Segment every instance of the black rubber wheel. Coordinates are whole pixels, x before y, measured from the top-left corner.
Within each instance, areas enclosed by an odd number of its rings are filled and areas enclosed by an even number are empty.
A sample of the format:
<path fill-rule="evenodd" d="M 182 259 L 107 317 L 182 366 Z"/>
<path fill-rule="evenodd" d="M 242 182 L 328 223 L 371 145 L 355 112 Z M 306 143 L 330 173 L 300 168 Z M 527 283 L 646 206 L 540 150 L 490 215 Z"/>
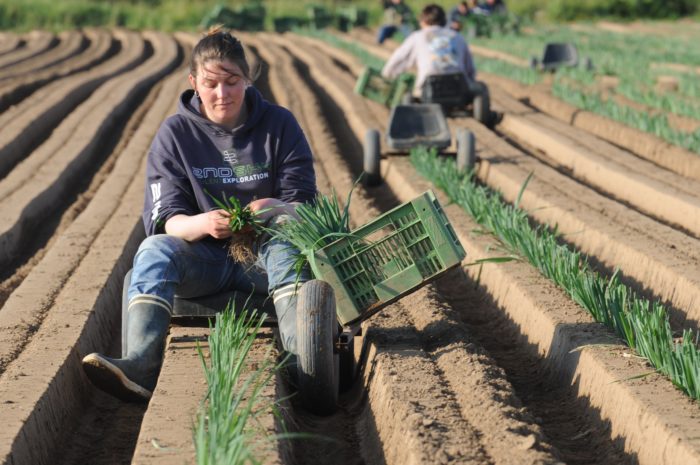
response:
<path fill-rule="evenodd" d="M 122 299 L 122 308 L 121 331 L 121 340 L 122 358 L 126 358 L 128 350 L 127 342 L 128 308 L 128 288 L 130 284 L 132 271 L 131 269 L 126 273 L 123 284 Z"/>
<path fill-rule="evenodd" d="M 464 128 L 460 128 L 456 134 L 457 152 L 456 161 L 457 169 L 461 171 L 473 170 L 476 162 L 475 143 L 476 143 L 474 134 L 470 131 Z"/>
<path fill-rule="evenodd" d="M 368 129 L 365 135 L 363 161 L 364 159 L 364 175 L 363 179 L 364 185 L 370 187 L 379 185 L 382 182 L 380 168 L 380 159 L 381 155 L 380 148 L 380 134 L 378 130 L 374 129 Z"/>
<path fill-rule="evenodd" d="M 489 125 L 492 121 L 490 106 L 490 97 L 488 92 L 488 88 L 484 85 L 482 85 L 480 90 L 477 95 L 475 95 L 473 102 L 473 117 L 482 124 Z"/>
<path fill-rule="evenodd" d="M 334 343 L 338 336 L 338 326 L 336 317 L 334 291 L 328 283 L 318 280 L 312 280 L 305 283 L 300 290 L 297 302 L 297 315 L 296 320 L 297 330 L 296 339 L 298 356 L 297 369 L 299 393 L 303 407 L 309 412 L 319 415 L 329 415 L 335 412 L 339 389 L 338 355 L 334 352 Z"/>

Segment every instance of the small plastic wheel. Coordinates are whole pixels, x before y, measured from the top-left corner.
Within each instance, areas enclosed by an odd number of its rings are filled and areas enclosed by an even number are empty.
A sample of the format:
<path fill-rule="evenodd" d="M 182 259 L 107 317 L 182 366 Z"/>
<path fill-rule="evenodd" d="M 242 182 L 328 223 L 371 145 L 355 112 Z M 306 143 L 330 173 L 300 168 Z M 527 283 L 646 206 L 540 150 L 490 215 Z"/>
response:
<path fill-rule="evenodd" d="M 535 70 L 538 68 L 539 61 L 538 58 L 533 56 L 534 57 L 531 57 L 529 61 L 529 65 L 530 69 Z"/>
<path fill-rule="evenodd" d="M 122 308 L 121 331 L 121 340 L 122 358 L 126 358 L 128 354 L 127 338 L 128 330 L 127 332 L 128 324 L 128 290 L 131 280 L 132 270 L 130 269 L 126 274 L 124 278 L 122 296 Z"/>
<path fill-rule="evenodd" d="M 492 121 L 490 106 L 490 98 L 488 88 L 482 84 L 477 95 L 475 95 L 473 102 L 473 117 L 482 124 L 489 125 Z"/>
<path fill-rule="evenodd" d="M 300 290 L 297 302 L 296 326 L 297 330 L 296 338 L 298 357 L 297 368 L 299 391 L 302 404 L 307 411 L 319 415 L 329 415 L 335 412 L 339 389 L 338 355 L 334 352 L 334 343 L 338 336 L 338 326 L 336 318 L 334 291 L 328 283 L 318 280 L 312 280 L 305 283 Z"/>
<path fill-rule="evenodd" d="M 380 134 L 378 130 L 374 129 L 370 129 L 366 132 L 364 144 L 364 152 L 363 156 L 364 164 L 363 168 L 364 170 L 364 185 L 370 187 L 379 185 L 382 181 L 380 167 Z"/>
<path fill-rule="evenodd" d="M 593 63 L 591 58 L 587 56 L 587 57 L 584 58 L 583 63 L 583 68 L 587 71 L 593 71 L 594 68 Z"/>
<path fill-rule="evenodd" d="M 474 134 L 470 131 L 464 128 L 460 128 L 457 133 L 456 137 L 457 149 L 456 163 L 458 171 L 466 171 L 471 170 L 474 168 L 476 161 L 475 146 L 476 142 Z"/>

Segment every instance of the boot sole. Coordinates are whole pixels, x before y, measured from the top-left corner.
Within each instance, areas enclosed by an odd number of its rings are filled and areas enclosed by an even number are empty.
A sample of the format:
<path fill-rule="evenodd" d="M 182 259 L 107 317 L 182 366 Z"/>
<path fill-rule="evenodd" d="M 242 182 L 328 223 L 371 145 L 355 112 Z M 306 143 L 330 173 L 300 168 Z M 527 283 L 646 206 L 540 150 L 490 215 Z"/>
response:
<path fill-rule="evenodd" d="M 148 402 L 152 396 L 152 392 L 129 380 L 123 372 L 119 368 L 102 357 L 98 354 L 93 353 L 83 358 L 82 363 L 83 368 L 91 382 L 97 387 L 115 397 L 128 402 Z"/>

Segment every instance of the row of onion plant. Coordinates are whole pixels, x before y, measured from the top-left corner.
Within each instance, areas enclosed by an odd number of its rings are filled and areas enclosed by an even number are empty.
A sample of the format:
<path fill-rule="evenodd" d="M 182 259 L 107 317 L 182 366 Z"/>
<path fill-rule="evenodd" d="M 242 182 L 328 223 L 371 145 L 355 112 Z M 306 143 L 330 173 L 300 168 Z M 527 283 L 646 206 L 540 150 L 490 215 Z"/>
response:
<path fill-rule="evenodd" d="M 573 250 L 559 242 L 556 233 L 544 225 L 533 227 L 526 212 L 518 207 L 518 201 L 513 205 L 505 203 L 500 194 L 476 183 L 472 173 L 459 172 L 453 160 L 438 158 L 432 150 L 416 149 L 411 152 L 411 160 L 418 171 L 446 193 L 452 201 L 458 204 L 478 223 L 495 235 L 511 252 L 524 258 L 544 275 L 566 291 L 573 300 L 590 312 L 594 319 L 608 326 L 632 348 L 649 361 L 654 368 L 665 375 L 681 390 L 694 399 L 700 399 L 700 355 L 697 345 L 697 337 L 689 330 L 685 330 L 679 339 L 674 339 L 667 312 L 662 304 L 642 298 L 620 281 L 617 272 L 607 278 L 594 271 L 580 252 Z"/>
<path fill-rule="evenodd" d="M 628 106 L 619 104 L 610 99 L 606 100 L 596 93 L 583 90 L 562 81 L 556 81 L 552 87 L 552 94 L 557 97 L 577 107 L 612 119 L 645 132 L 651 133 L 668 142 L 677 145 L 700 155 L 700 131 L 686 132 L 678 130 L 671 126 L 666 115 L 662 114 L 650 114 L 645 111 L 637 110 Z"/>
<path fill-rule="evenodd" d="M 277 367 L 268 357 L 255 369 L 250 370 L 248 357 L 266 315 L 244 309 L 239 312 L 231 307 L 217 315 L 208 340 L 209 357 L 205 356 L 202 349 L 198 348 L 204 369 L 208 390 L 193 427 L 193 437 L 198 465 L 230 464 L 235 465 L 262 463 L 258 458 L 267 448 L 273 448 L 275 440 L 260 423 L 259 418 L 276 413 L 275 402 L 263 397 L 263 390 L 270 385 Z"/>
<path fill-rule="evenodd" d="M 194 439 L 198 465 L 222 464 L 255 464 L 260 463 L 257 459 L 266 446 L 272 445 L 275 439 L 307 436 L 299 433 L 270 436 L 256 419 L 260 416 L 277 415 L 275 401 L 264 401 L 261 397 L 262 390 L 269 385 L 275 373 L 286 361 L 274 366 L 268 357 L 256 370 L 247 370 L 247 358 L 266 316 L 244 309 L 237 313 L 234 308 L 228 308 L 217 316 L 209 337 L 209 365 L 201 349 L 199 351 L 204 367 L 208 390 L 194 430 Z M 352 188 L 342 208 L 334 191 L 330 197 L 320 194 L 312 202 L 296 206 L 296 220 L 289 219 L 271 226 L 264 226 L 247 207 L 243 207 L 234 196 L 220 201 L 215 199 L 217 205 L 231 214 L 229 226 L 233 232 L 249 229 L 289 243 L 295 254 L 295 259 L 292 265 L 298 279 L 308 266 L 308 261 L 315 251 L 339 238 L 350 235 L 349 205 L 352 193 Z"/>

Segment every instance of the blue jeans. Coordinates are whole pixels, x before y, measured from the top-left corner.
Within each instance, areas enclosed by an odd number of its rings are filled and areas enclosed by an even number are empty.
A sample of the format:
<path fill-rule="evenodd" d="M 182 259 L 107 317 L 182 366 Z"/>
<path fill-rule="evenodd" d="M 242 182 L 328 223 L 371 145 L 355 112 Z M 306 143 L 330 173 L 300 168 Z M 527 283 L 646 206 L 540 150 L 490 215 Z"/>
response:
<path fill-rule="evenodd" d="M 295 272 L 291 267 L 294 260 L 295 251 L 288 243 L 277 240 L 263 240 L 258 251 L 258 261 L 253 265 L 244 265 L 233 260 L 228 253 L 228 248 L 224 245 L 207 241 L 189 242 L 171 235 L 160 234 L 148 237 L 142 242 L 134 258 L 133 269 L 128 294 L 129 302 L 137 295 L 156 296 L 172 309 L 175 295 L 186 298 L 198 297 L 230 290 L 239 290 L 245 292 L 271 293 L 276 289 L 293 284 L 297 279 Z M 276 310 L 279 328 L 283 338 L 293 337 L 296 332 L 296 320 L 295 309 L 281 304 Z M 300 283 L 310 280 L 310 272 L 306 269 L 299 278 Z M 286 219 L 281 216 L 274 221 Z"/>
<path fill-rule="evenodd" d="M 393 36 L 393 34 L 397 31 L 398 27 L 391 25 L 384 25 L 379 27 L 377 39 L 378 44 L 382 44 L 385 40 Z"/>
<path fill-rule="evenodd" d="M 403 24 L 399 26 L 391 25 L 384 25 L 379 27 L 377 39 L 378 44 L 382 44 L 385 40 L 390 38 L 397 32 L 401 32 L 405 39 L 413 30 L 410 24 Z"/>

